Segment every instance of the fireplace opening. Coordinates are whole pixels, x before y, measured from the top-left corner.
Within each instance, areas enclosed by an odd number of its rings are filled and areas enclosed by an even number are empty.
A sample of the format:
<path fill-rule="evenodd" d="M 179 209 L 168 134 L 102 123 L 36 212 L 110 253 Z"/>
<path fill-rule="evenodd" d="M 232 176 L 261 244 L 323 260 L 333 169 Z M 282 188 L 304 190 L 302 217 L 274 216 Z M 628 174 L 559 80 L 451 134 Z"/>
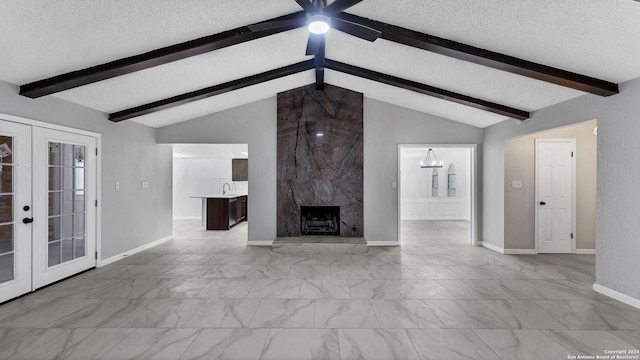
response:
<path fill-rule="evenodd" d="M 301 235 L 329 235 L 340 236 L 340 206 L 301 206 Z"/>

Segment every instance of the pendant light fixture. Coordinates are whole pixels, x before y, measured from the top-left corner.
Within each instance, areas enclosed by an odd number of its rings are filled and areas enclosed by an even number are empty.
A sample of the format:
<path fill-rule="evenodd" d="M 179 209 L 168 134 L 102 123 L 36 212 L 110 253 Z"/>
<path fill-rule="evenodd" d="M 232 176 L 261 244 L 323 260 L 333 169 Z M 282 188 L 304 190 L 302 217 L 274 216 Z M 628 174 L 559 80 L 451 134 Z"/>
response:
<path fill-rule="evenodd" d="M 420 162 L 420 167 L 423 168 L 441 168 L 443 167 L 443 163 L 442 161 L 438 161 L 437 157 L 434 151 L 430 148 L 427 153 L 426 158 L 425 160 Z"/>

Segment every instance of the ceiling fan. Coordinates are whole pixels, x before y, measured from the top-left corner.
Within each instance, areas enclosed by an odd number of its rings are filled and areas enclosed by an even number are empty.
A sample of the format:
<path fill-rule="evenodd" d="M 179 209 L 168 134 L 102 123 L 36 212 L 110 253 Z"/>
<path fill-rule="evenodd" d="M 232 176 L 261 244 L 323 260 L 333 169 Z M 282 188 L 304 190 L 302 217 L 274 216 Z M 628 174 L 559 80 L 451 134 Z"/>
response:
<path fill-rule="evenodd" d="M 247 26 L 253 32 L 283 28 L 283 31 L 290 29 L 291 25 L 307 26 L 310 32 L 306 50 L 306 55 L 320 55 L 324 58 L 324 34 L 331 28 L 344 32 L 359 38 L 373 42 L 381 35 L 380 31 L 355 23 L 337 18 L 334 16 L 363 0 L 336 0 L 327 6 L 327 0 L 295 0 L 297 4 L 301 6 L 306 13 L 306 19 L 297 18 L 263 22 Z"/>

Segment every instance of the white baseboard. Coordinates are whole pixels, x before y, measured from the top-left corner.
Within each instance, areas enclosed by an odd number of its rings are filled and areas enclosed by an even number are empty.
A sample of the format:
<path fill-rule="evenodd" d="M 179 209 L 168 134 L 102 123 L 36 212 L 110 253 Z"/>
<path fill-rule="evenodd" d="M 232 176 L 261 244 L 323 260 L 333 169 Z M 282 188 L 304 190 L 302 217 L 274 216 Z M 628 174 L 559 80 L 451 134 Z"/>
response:
<path fill-rule="evenodd" d="M 401 244 L 397 241 L 367 241 L 367 245 L 370 246 L 398 246 Z"/>
<path fill-rule="evenodd" d="M 478 244 L 490 250 L 497 252 L 501 254 L 505 254 L 504 249 L 497 246 L 483 241 L 479 241 Z"/>
<path fill-rule="evenodd" d="M 194 216 L 190 217 L 173 217 L 173 220 L 200 220 L 201 218 L 201 216 Z"/>
<path fill-rule="evenodd" d="M 173 239 L 173 236 L 168 236 L 157 240 L 143 245 L 133 249 L 111 257 L 103 260 L 98 260 L 97 267 L 101 267 L 115 262 L 124 258 L 140 252 L 158 245 Z"/>
<path fill-rule="evenodd" d="M 272 246 L 273 244 L 273 240 L 255 240 L 253 241 L 249 240 L 248 242 L 247 240 L 247 245 L 252 246 Z"/>
<path fill-rule="evenodd" d="M 504 254 L 519 255 L 524 255 L 537 254 L 537 251 L 534 249 L 504 249 Z"/>
<path fill-rule="evenodd" d="M 596 249 L 576 249 L 576 254 L 580 254 L 595 255 L 596 253 Z"/>
<path fill-rule="evenodd" d="M 518 255 L 522 255 L 537 254 L 537 251 L 534 249 L 507 249 L 501 248 L 495 245 L 485 242 L 479 242 L 479 246 L 480 245 L 498 253 L 503 254 Z"/>
<path fill-rule="evenodd" d="M 636 308 L 640 309 L 640 300 L 621 293 L 601 285 L 594 283 L 593 286 L 593 290 L 599 293 L 612 298 L 619 301 Z"/>

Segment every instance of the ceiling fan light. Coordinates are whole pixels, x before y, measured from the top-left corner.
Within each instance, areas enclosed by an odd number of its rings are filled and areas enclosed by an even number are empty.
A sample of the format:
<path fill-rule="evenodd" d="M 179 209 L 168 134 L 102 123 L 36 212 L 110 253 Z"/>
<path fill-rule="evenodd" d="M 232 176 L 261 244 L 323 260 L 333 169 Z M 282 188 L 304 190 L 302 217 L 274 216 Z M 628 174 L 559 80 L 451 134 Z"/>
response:
<path fill-rule="evenodd" d="M 309 18 L 308 23 L 308 29 L 311 33 L 316 34 L 325 34 L 330 28 L 330 20 L 328 17 L 321 15 L 314 15 Z"/>

